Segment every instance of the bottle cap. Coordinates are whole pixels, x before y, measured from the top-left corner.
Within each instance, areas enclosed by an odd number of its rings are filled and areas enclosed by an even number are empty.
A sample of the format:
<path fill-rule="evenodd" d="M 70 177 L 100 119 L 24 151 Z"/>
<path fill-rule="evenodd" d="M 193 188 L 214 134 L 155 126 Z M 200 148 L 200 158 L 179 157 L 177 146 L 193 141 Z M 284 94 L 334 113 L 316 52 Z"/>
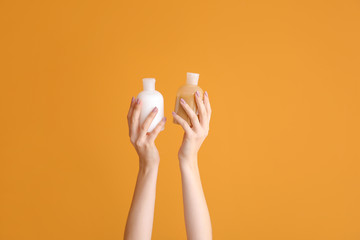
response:
<path fill-rule="evenodd" d="M 147 90 L 152 91 L 150 90 L 155 90 L 155 78 L 143 78 L 143 90 Z"/>
<path fill-rule="evenodd" d="M 199 75 L 198 73 L 193 73 L 187 72 L 187 79 L 186 83 L 189 84 L 194 85 L 198 85 Z"/>

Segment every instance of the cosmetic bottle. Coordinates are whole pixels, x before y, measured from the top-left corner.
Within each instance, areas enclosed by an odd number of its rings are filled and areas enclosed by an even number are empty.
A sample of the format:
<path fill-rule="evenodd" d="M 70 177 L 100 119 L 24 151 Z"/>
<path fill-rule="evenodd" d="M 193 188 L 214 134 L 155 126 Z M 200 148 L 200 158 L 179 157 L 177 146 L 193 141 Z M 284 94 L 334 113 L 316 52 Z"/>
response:
<path fill-rule="evenodd" d="M 181 117 L 187 121 L 190 126 L 192 126 L 190 119 L 180 103 L 181 98 L 185 100 L 185 101 L 196 114 L 198 114 L 198 112 L 195 97 L 195 92 L 198 91 L 202 100 L 204 96 L 204 94 L 203 90 L 198 86 L 199 77 L 199 73 L 189 73 L 188 71 L 187 75 L 186 84 L 180 87 L 178 91 L 177 91 L 175 107 L 175 112 Z M 179 123 L 174 119 L 173 122 L 177 124 Z"/>
<path fill-rule="evenodd" d="M 163 118 L 164 116 L 164 101 L 163 97 L 161 93 L 155 90 L 155 78 L 144 78 L 143 81 L 143 91 L 138 94 L 137 98 L 139 98 L 142 102 L 142 107 L 140 115 L 140 125 L 141 127 L 145 120 L 154 108 L 157 107 L 158 111 L 150 126 L 148 130 L 150 133 Z"/>

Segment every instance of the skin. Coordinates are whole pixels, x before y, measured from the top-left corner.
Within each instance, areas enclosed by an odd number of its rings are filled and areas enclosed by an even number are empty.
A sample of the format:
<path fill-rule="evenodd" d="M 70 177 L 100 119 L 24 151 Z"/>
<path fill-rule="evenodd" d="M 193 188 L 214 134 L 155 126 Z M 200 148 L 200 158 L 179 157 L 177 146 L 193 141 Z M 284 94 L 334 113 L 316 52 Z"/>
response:
<path fill-rule="evenodd" d="M 132 98 L 130 107 L 127 118 L 128 120 L 130 140 L 136 151 L 139 157 L 139 169 L 135 188 L 133 198 L 128 217 L 124 235 L 124 240 L 144 240 L 151 239 L 153 223 L 154 209 L 155 205 L 156 185 L 160 158 L 159 153 L 155 145 L 155 140 L 165 123 L 166 119 L 165 117 L 149 134 L 147 131 L 150 125 L 159 110 L 156 108 L 151 112 L 142 125 L 140 125 L 139 120 L 142 104 L 141 100 Z"/>
<path fill-rule="evenodd" d="M 199 92 L 195 94 L 196 103 L 198 108 L 199 115 L 198 117 L 185 101 L 180 101 L 181 105 L 184 109 L 191 120 L 192 126 L 191 128 L 188 123 L 174 112 L 173 113 L 174 117 L 182 127 L 184 131 L 183 141 L 178 153 L 179 163 L 181 172 L 183 196 L 184 212 L 187 237 L 190 240 L 207 240 L 212 239 L 212 230 L 210 217 L 202 186 L 200 176 L 198 165 L 198 153 L 201 146 L 209 132 L 209 126 L 211 115 L 211 108 L 207 91 L 204 95 L 204 100 L 201 99 Z"/>
<path fill-rule="evenodd" d="M 197 158 L 198 152 L 209 131 L 209 126 L 211 114 L 211 109 L 208 95 L 205 91 L 204 100 L 202 100 L 198 91 L 195 96 L 199 114 L 198 117 L 184 100 L 181 101 L 181 105 L 191 119 L 192 127 L 182 118 L 173 112 L 173 116 L 184 129 L 183 141 L 178 153 L 179 163 L 181 172 L 185 222 L 188 240 L 207 240 L 212 239 L 212 230 L 210 217 L 202 187 L 199 171 Z M 155 140 L 165 123 L 166 119 L 164 118 L 151 133 L 146 133 L 157 112 L 157 109 L 150 113 L 143 125 L 140 126 L 139 119 L 142 103 L 139 99 L 135 100 L 133 97 L 128 114 L 129 133 L 130 139 L 139 157 L 139 170 L 134 194 L 125 229 L 124 240 L 134 239 L 139 240 L 151 239 L 154 212 L 157 176 L 160 160 L 159 153 L 155 145 Z"/>

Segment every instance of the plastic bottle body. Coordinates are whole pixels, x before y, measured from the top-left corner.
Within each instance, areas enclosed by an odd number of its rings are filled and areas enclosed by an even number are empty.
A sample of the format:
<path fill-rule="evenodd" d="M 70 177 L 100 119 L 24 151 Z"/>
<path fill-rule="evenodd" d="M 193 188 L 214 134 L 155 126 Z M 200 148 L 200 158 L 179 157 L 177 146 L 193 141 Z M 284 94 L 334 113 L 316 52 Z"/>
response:
<path fill-rule="evenodd" d="M 182 97 L 185 101 L 196 114 L 198 114 L 198 112 L 195 97 L 195 91 L 199 91 L 201 97 L 203 100 L 203 96 L 204 92 L 199 86 L 190 84 L 186 84 L 182 86 L 181 86 L 178 91 L 176 96 L 175 111 L 178 115 L 188 122 L 189 125 L 192 126 L 191 121 L 187 114 L 183 108 L 180 104 L 180 100 Z M 174 119 L 173 122 L 177 124 L 179 123 Z"/>
<path fill-rule="evenodd" d="M 140 92 L 137 97 L 138 98 L 142 101 L 142 107 L 140 115 L 140 126 L 143 124 L 145 120 L 153 109 L 156 107 L 158 108 L 158 111 L 150 126 L 147 132 L 151 132 L 163 118 L 164 116 L 164 101 L 163 97 L 161 93 L 155 90 L 155 79 L 151 79 L 154 83 L 150 83 L 151 87 L 147 86 L 149 85 L 149 80 L 147 79 L 143 79 L 144 87 L 144 91 Z"/>

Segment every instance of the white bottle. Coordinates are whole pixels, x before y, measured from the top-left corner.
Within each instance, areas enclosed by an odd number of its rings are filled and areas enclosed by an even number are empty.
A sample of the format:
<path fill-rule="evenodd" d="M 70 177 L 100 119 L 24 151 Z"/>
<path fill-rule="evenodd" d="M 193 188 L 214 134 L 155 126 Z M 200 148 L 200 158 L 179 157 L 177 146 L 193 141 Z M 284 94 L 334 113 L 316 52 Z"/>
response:
<path fill-rule="evenodd" d="M 143 91 L 138 94 L 137 98 L 139 98 L 142 102 L 142 107 L 140 115 L 140 127 L 144 122 L 145 120 L 152 110 L 156 107 L 158 108 L 158 111 L 150 126 L 147 132 L 151 132 L 163 118 L 164 116 L 164 101 L 163 97 L 161 93 L 155 90 L 155 78 L 144 78 L 143 81 Z"/>

